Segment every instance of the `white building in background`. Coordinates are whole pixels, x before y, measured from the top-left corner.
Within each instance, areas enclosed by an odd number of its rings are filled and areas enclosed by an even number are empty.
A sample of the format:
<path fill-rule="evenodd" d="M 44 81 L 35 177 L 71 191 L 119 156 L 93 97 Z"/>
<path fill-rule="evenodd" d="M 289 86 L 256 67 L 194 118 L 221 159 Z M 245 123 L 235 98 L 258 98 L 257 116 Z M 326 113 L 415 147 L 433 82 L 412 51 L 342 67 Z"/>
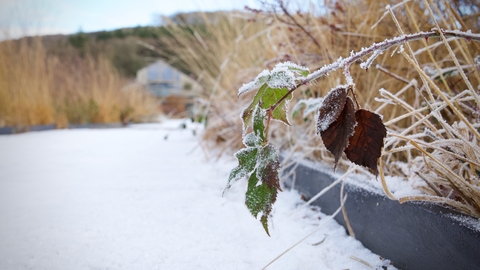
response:
<path fill-rule="evenodd" d="M 139 85 L 145 88 L 152 94 L 160 98 L 161 100 L 161 107 L 164 113 L 174 116 L 184 117 L 193 113 L 194 101 L 194 97 L 199 97 L 202 92 L 202 88 L 200 84 L 192 78 L 166 63 L 164 60 L 158 60 L 157 61 L 137 71 L 137 73 L 135 85 Z"/>
<path fill-rule="evenodd" d="M 154 95 L 158 97 L 176 96 L 189 97 L 198 96 L 201 91 L 201 86 L 192 78 L 171 66 L 162 60 L 157 60 L 157 61 L 137 71 L 137 83 L 143 86 Z"/>

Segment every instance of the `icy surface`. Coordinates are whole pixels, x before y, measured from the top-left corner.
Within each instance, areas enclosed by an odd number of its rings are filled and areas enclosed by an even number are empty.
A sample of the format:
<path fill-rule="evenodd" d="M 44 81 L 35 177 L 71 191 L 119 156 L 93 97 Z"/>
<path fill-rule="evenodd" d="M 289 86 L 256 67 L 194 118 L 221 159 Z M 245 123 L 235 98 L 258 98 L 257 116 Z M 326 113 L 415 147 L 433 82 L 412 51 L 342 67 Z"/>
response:
<path fill-rule="evenodd" d="M 280 192 L 274 208 L 270 226 L 271 238 L 266 235 L 259 221 L 251 216 L 244 204 L 246 181 L 240 180 L 222 197 L 222 193 L 230 170 L 236 166 L 235 158 L 218 160 L 214 157 L 207 161 L 189 125 L 186 129 L 178 128 L 183 121 L 168 121 L 163 124 L 137 125 L 129 128 L 102 130 L 64 130 L 37 132 L 15 135 L 0 136 L 0 269 L 260 269 L 285 250 L 317 228 L 326 218 L 325 214 L 305 208 L 292 216 L 288 215 L 302 202 L 298 193 L 286 191 Z M 345 233 L 344 228 L 332 221 L 271 265 L 268 269 L 380 269 L 389 261 L 383 261 Z M 372 266 L 367 266 L 352 258 L 359 258 Z"/>

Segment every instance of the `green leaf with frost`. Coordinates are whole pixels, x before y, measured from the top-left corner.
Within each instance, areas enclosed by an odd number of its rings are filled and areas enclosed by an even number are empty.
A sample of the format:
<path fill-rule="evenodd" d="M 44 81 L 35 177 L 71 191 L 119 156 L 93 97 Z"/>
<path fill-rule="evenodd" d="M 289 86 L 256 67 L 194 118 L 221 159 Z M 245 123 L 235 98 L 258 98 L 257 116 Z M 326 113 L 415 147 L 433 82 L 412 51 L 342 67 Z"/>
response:
<path fill-rule="evenodd" d="M 243 130 L 245 131 L 247 128 L 252 119 L 253 113 L 263 96 L 267 88 L 267 84 L 263 84 L 261 88 L 257 91 L 257 93 L 254 97 L 253 101 L 252 102 L 248 107 L 243 110 L 241 117 L 243 120 Z"/>
<path fill-rule="evenodd" d="M 275 68 L 271 73 L 270 77 L 267 82 L 267 84 L 270 88 L 275 89 L 279 89 L 286 88 L 291 89 L 296 87 L 296 78 L 293 72 L 287 69 L 282 69 L 278 70 Z"/>
<path fill-rule="evenodd" d="M 270 214 L 278 192 L 280 190 L 281 192 L 279 177 L 279 171 L 280 165 L 278 153 L 273 145 L 267 145 L 260 148 L 258 154 L 255 171 L 250 176 L 246 196 L 246 204 L 253 216 L 257 218 L 260 213 L 262 214 L 260 220 L 267 234 L 269 235 L 268 224 L 268 218 Z"/>
<path fill-rule="evenodd" d="M 276 149 L 271 145 L 266 145 L 260 149 L 258 154 L 257 161 L 257 168 L 256 172 L 257 174 L 257 178 L 263 183 L 267 184 L 267 186 L 276 188 L 279 190 L 281 190 L 278 172 L 280 168 L 279 156 Z"/>
<path fill-rule="evenodd" d="M 252 81 L 246 84 L 245 84 L 239 89 L 238 96 L 240 96 L 245 93 L 249 92 L 255 89 L 256 89 L 266 83 L 270 78 L 270 71 L 266 70 L 264 70 Z"/>
<path fill-rule="evenodd" d="M 292 71 L 304 77 L 308 76 L 310 73 L 309 69 L 305 67 L 301 66 L 288 66 L 287 68 Z"/>
<path fill-rule="evenodd" d="M 282 99 L 289 91 L 287 88 L 275 89 L 271 88 L 267 88 L 262 98 L 261 107 L 265 109 L 268 109 Z M 287 104 L 293 97 L 292 93 L 281 102 L 274 110 L 272 115 L 272 119 L 278 120 L 283 122 L 288 125 L 290 125 L 287 116 Z"/>
<path fill-rule="evenodd" d="M 243 138 L 243 144 L 248 147 L 256 147 L 261 146 L 262 141 L 260 137 L 258 136 L 253 132 L 246 134 Z"/>
<path fill-rule="evenodd" d="M 257 106 L 254 113 L 253 122 L 253 126 L 254 134 L 259 138 L 261 143 L 263 143 L 266 141 L 265 136 L 265 128 L 264 121 L 266 116 L 265 111 L 259 107 L 261 106 Z"/>
<path fill-rule="evenodd" d="M 273 112 L 272 119 L 278 120 L 285 123 L 287 125 L 291 125 L 287 117 L 287 103 L 293 98 L 293 94 L 289 94 L 291 95 L 285 99 L 277 106 Z"/>
<path fill-rule="evenodd" d="M 265 183 L 261 183 L 257 177 L 257 173 L 255 172 L 251 174 L 251 175 L 248 181 L 248 185 L 245 202 L 247 207 L 254 217 L 257 218 L 260 213 L 262 214 L 260 220 L 267 234 L 270 236 L 268 228 L 268 216 L 271 214 L 272 206 L 276 200 L 277 192 L 277 188 L 270 186 Z"/>
<path fill-rule="evenodd" d="M 246 176 L 252 172 L 255 168 L 257 161 L 258 152 L 258 148 L 254 147 L 248 147 L 242 149 L 235 154 L 236 159 L 237 158 L 239 165 L 233 169 L 230 173 L 228 180 L 227 185 L 224 191 L 230 188 L 233 183 L 238 180 Z"/>
<path fill-rule="evenodd" d="M 276 103 L 290 91 L 286 88 L 279 88 L 281 89 L 272 88 L 268 87 L 262 97 L 261 101 L 261 107 L 265 109 L 269 109 L 270 107 Z"/>

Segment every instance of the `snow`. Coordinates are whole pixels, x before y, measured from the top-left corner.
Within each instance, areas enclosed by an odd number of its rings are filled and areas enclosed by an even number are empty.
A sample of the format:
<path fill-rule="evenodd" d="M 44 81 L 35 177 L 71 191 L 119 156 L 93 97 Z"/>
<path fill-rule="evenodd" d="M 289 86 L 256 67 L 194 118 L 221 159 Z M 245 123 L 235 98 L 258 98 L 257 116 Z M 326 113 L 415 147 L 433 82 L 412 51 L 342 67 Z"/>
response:
<path fill-rule="evenodd" d="M 456 221 L 461 225 L 471 229 L 473 230 L 480 231 L 480 219 L 467 216 L 463 216 L 454 214 L 445 214 L 445 216 L 450 218 Z"/>
<path fill-rule="evenodd" d="M 93 129 L 59 130 L 0 136 L 0 269 L 260 269 L 301 239 L 321 226 L 322 228 L 272 264 L 268 269 L 379 269 L 390 262 L 372 253 L 357 241 L 347 236 L 344 229 L 334 221 L 323 224 L 328 217 L 315 209 L 306 207 L 294 214 L 290 215 L 302 202 L 298 193 L 293 191 L 280 192 L 270 220 L 270 238 L 265 233 L 260 222 L 250 215 L 244 204 L 246 180 L 239 181 L 221 197 L 230 170 L 236 166 L 235 158 L 207 159 L 209 154 L 202 152 L 193 130 L 199 135 L 199 128 L 183 120 L 170 120 L 160 124 L 133 125 L 127 128 L 97 130 Z M 179 128 L 183 123 L 187 124 L 186 128 Z"/>

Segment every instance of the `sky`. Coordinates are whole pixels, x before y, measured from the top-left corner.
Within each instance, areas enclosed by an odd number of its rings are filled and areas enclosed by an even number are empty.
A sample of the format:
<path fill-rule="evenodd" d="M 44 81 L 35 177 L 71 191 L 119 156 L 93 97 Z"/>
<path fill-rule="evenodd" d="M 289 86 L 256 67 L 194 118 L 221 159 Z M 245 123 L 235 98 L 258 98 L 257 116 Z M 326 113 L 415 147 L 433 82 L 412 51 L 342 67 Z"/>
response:
<path fill-rule="evenodd" d="M 75 33 L 79 31 L 88 32 L 138 26 L 152 25 L 158 22 L 159 15 L 170 15 L 181 12 L 243 9 L 245 5 L 252 7 L 259 7 L 257 0 L 100 0 L 4 0 L 0 0 L 0 39 L 13 38 L 25 35 L 68 34 Z"/>

